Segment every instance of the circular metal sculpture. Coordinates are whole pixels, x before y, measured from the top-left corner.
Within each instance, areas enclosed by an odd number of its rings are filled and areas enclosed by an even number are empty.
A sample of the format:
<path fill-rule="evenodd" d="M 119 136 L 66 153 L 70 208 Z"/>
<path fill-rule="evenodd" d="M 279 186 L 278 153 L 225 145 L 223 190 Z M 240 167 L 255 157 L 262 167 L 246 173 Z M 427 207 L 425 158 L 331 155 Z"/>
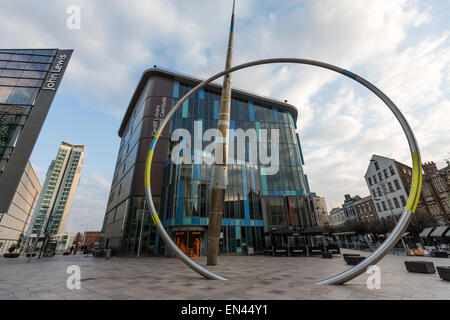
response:
<path fill-rule="evenodd" d="M 366 80 L 351 72 L 333 65 L 317 61 L 304 59 L 290 58 L 274 58 L 254 61 L 235 66 L 217 73 L 196 86 L 180 99 L 167 115 L 155 134 L 150 147 L 147 158 L 145 174 L 145 186 L 147 198 L 154 223 L 165 242 L 172 251 L 181 258 L 184 263 L 192 269 L 206 278 L 218 280 L 227 280 L 227 279 L 209 271 L 194 262 L 180 250 L 167 233 L 159 218 L 153 203 L 150 184 L 151 164 L 156 145 L 162 131 L 174 114 L 187 99 L 209 83 L 228 73 L 254 66 L 259 65 L 278 63 L 290 63 L 311 65 L 331 70 L 344 75 L 358 82 L 367 88 L 380 98 L 393 113 L 399 122 L 406 136 L 412 156 L 413 171 L 411 188 L 405 209 L 392 232 L 379 248 L 359 264 L 354 267 L 328 279 L 317 282 L 317 284 L 342 284 L 356 277 L 365 272 L 368 267 L 375 264 L 383 258 L 388 252 L 400 239 L 408 225 L 412 214 L 416 209 L 418 203 L 421 190 L 422 178 L 422 168 L 419 150 L 417 142 L 409 125 L 401 112 L 395 105 L 382 91 Z"/>

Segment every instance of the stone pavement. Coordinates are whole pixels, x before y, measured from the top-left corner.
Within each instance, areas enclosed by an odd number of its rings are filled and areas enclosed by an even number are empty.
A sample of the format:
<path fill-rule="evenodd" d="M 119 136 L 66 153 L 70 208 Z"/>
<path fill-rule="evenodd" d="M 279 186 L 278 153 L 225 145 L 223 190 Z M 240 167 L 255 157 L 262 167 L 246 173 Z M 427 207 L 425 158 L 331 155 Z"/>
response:
<path fill-rule="evenodd" d="M 450 282 L 442 281 L 437 274 L 427 274 L 407 273 L 403 260 L 426 260 L 433 261 L 435 266 L 450 265 L 450 259 L 423 257 L 411 257 L 388 255 L 378 265 L 381 270 L 381 288 L 369 290 L 365 284 L 369 274 L 364 274 L 344 285 L 338 286 L 318 286 L 313 283 L 336 274 L 349 268 L 341 256 L 334 255 L 333 259 L 324 259 L 320 257 L 278 257 L 256 256 L 219 256 L 219 266 L 207 268 L 228 278 L 228 281 L 216 281 L 204 279 L 185 266 L 179 259 L 154 257 L 142 258 L 123 258 L 113 257 L 109 259 L 78 256 L 56 256 L 52 258 L 34 259 L 28 264 L 26 258 L 8 259 L 0 258 L 0 299 L 170 299 L 325 299 L 450 299 Z M 68 265 L 78 265 L 81 270 L 81 289 L 67 290 L 66 281 L 69 276 L 66 272 Z M 199 258 L 197 262 L 206 266 L 206 258 Z M 356 251 L 344 249 L 343 253 L 355 253 Z M 357 252 L 367 256 L 365 252 Z"/>

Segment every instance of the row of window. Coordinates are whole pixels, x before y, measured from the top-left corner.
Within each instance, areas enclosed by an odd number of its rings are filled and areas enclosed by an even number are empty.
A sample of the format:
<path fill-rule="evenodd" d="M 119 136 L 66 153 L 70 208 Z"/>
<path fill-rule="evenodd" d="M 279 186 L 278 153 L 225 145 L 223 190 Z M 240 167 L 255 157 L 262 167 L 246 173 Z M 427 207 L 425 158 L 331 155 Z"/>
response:
<path fill-rule="evenodd" d="M 385 211 L 388 210 L 388 206 L 389 206 L 389 209 L 394 209 L 391 199 L 387 199 L 388 204 L 383 200 L 382 199 L 381 204 L 380 206 L 380 202 L 376 202 L 377 208 L 379 212 Z M 400 208 L 400 204 L 397 197 L 395 197 L 392 199 L 394 202 L 395 208 Z M 406 200 L 404 196 L 402 195 L 399 197 L 401 202 L 401 206 L 405 206 L 406 204 Z"/>
<path fill-rule="evenodd" d="M 394 188 L 391 182 L 389 182 L 387 183 L 389 190 L 389 191 L 386 190 L 386 186 L 383 184 L 382 186 L 383 192 L 382 192 L 380 187 L 377 187 L 375 191 L 375 189 L 372 189 L 372 193 L 375 198 L 377 197 L 377 193 L 379 197 L 385 194 L 394 192 L 398 190 L 401 190 L 401 187 L 399 181 L 396 179 L 393 181 L 396 189 L 394 191 Z"/>
<path fill-rule="evenodd" d="M 368 176 L 368 180 L 369 186 L 371 186 L 378 183 L 378 179 L 379 179 L 380 182 L 383 181 L 383 175 L 384 173 L 384 178 L 386 179 L 390 177 L 390 176 L 394 176 L 396 174 L 394 169 L 393 166 L 389 166 L 389 170 L 390 174 L 389 176 L 388 169 L 383 169 L 383 173 L 379 172 L 377 173 L 378 177 L 375 175 L 374 174 L 372 178 Z M 378 172 L 380 169 L 377 161 L 374 161 L 375 166 Z"/>

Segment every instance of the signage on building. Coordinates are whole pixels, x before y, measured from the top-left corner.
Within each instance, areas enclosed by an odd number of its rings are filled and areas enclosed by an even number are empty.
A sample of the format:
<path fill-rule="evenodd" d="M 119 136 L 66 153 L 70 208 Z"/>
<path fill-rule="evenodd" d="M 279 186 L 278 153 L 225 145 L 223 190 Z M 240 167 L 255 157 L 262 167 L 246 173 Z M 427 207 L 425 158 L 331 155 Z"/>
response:
<path fill-rule="evenodd" d="M 55 59 L 51 69 L 49 70 L 48 75 L 46 79 L 42 88 L 43 90 L 47 90 L 56 91 L 58 85 L 61 78 L 61 74 L 63 70 L 64 64 L 67 63 L 67 57 L 69 57 L 65 54 L 59 54 Z"/>
<path fill-rule="evenodd" d="M 152 135 L 154 136 L 156 133 L 159 127 L 162 123 L 164 119 L 166 114 L 167 104 L 167 99 L 166 97 L 162 97 L 161 103 L 156 105 L 152 124 Z"/>

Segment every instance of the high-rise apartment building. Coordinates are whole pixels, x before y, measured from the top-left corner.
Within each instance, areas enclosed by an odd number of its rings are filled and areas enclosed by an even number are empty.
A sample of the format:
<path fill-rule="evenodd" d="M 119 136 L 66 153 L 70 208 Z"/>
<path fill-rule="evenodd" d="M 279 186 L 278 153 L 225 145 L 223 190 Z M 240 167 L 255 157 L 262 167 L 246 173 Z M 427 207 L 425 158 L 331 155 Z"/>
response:
<path fill-rule="evenodd" d="M 73 50 L 43 49 L 0 49 L 0 192 L 0 215 L 8 212 L 27 165 L 30 156 L 51 104 L 62 78 Z"/>
<path fill-rule="evenodd" d="M 72 145 L 63 141 L 55 158 L 49 167 L 44 185 L 35 210 L 33 215 L 33 219 L 27 233 L 27 238 L 33 239 L 47 234 L 51 236 L 61 234 L 65 231 L 66 225 L 70 212 L 72 204 L 80 178 L 84 156 L 84 146 L 80 145 Z"/>

